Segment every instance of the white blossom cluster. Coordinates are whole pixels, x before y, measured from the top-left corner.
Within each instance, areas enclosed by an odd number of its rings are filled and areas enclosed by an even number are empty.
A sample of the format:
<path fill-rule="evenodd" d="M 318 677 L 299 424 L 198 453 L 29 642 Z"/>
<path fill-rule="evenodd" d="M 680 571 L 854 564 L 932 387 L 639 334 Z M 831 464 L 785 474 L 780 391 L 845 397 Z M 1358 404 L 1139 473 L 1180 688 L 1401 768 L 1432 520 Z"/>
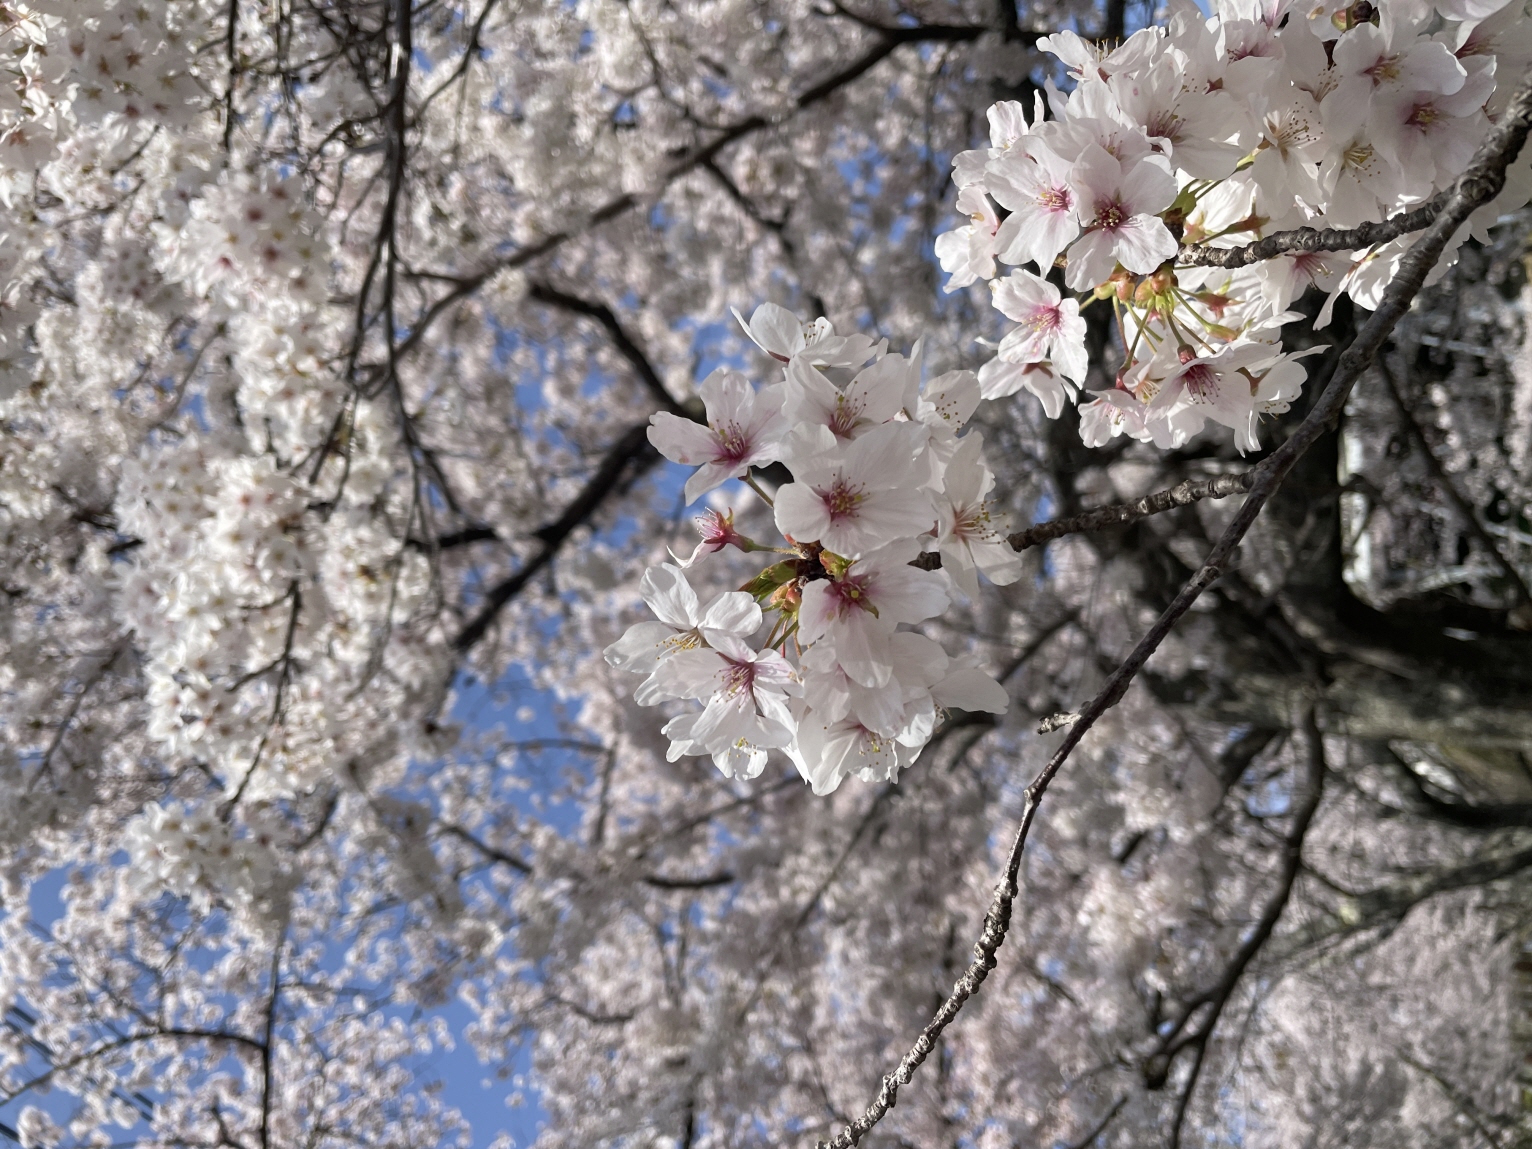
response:
<path fill-rule="evenodd" d="M 257 901 L 265 903 L 256 911 L 273 924 L 281 924 L 285 910 L 279 896 L 287 885 L 270 834 L 254 833 L 238 837 L 210 806 L 191 808 L 182 803 L 153 804 L 126 826 L 123 839 L 132 863 L 123 876 L 136 893 L 154 895 L 164 890 L 187 897 L 202 910 L 228 898 L 243 908 Z"/>
<path fill-rule="evenodd" d="M 39 191 L 67 203 L 111 187 L 113 151 L 131 152 L 160 130 L 186 128 L 198 114 L 206 93 L 194 72 L 196 50 L 206 31 L 206 20 L 198 5 L 146 0 L 41 0 L 28 4 L 6 4 L 0 24 L 0 49 L 7 63 L 0 85 L 0 199 L 9 211 L 0 236 L 0 399 L 33 381 L 38 367 L 31 328 L 40 315 L 28 281 L 42 269 L 52 236 L 44 221 L 24 207 Z"/>
<path fill-rule="evenodd" d="M 1287 410 L 1305 381 L 1297 356 L 1283 354 L 1278 333 L 1294 300 L 1312 285 L 1374 307 L 1414 236 L 1355 251 L 1288 254 L 1235 271 L 1176 265 L 1182 243 L 1230 247 L 1299 227 L 1349 229 L 1421 205 L 1459 176 L 1532 55 L 1532 26 L 1521 0 L 1391 0 L 1377 5 L 1277 0 L 1218 0 L 1210 17 L 1181 0 L 1163 27 L 1144 28 L 1117 46 L 1097 46 L 1066 30 L 1040 40 L 1074 81 L 1068 93 L 1048 83 L 1050 118 L 1010 101 L 989 108 L 990 148 L 955 157 L 958 206 L 973 222 L 938 238 L 936 249 L 953 290 L 986 279 L 997 310 L 1014 324 L 978 375 L 986 398 L 1029 390 L 1054 418 L 1087 381 L 1083 305 L 1109 300 L 1125 353 L 1113 387 L 1085 395 L 1080 432 L 1089 446 L 1123 434 L 1164 447 L 1181 446 L 1210 420 L 1231 429 L 1241 452 L 1257 449 L 1260 418 Z M 1469 225 L 1479 230 L 1532 196 L 1532 168 L 1523 157 L 1499 197 L 1476 213 Z"/>
<path fill-rule="evenodd" d="M 1005 542 L 1004 519 L 986 497 L 994 484 L 979 431 L 959 434 L 980 400 L 978 379 L 966 370 L 923 379 L 921 346 L 905 358 L 861 335 L 838 336 L 825 318 L 806 325 L 777 304 L 762 304 L 745 326 L 755 343 L 784 366 L 782 380 L 757 389 L 740 374 L 721 368 L 701 384 L 707 424 L 664 412 L 654 415 L 648 437 L 665 458 L 698 468 L 685 485 L 688 501 L 762 466 L 784 463 L 794 478 L 775 493 L 773 517 L 788 546 L 763 546 L 735 531 L 732 511 L 699 520 L 704 538 L 684 567 L 727 546 L 786 555 L 737 591 L 724 592 L 703 605 L 682 567 L 664 563 L 645 572 L 642 593 L 659 621 L 638 623 L 605 652 L 611 665 L 647 675 L 635 694 L 641 705 L 696 698 L 705 709 L 676 716 L 665 727 L 671 761 L 687 754 L 709 754 L 726 777 L 754 777 L 764 769 L 768 750 L 783 749 L 819 795 L 829 793 L 847 776 L 894 781 L 930 740 L 944 707 L 1004 713 L 1008 701 L 1002 688 L 979 668 L 950 660 L 935 640 L 899 627 L 939 616 L 950 605 L 946 574 L 911 565 L 924 552 L 937 552 L 953 581 L 976 597 L 978 570 L 999 585 L 1020 577 L 1020 559 Z M 751 642 L 764 626 L 764 609 L 776 615 L 759 647 Z"/>

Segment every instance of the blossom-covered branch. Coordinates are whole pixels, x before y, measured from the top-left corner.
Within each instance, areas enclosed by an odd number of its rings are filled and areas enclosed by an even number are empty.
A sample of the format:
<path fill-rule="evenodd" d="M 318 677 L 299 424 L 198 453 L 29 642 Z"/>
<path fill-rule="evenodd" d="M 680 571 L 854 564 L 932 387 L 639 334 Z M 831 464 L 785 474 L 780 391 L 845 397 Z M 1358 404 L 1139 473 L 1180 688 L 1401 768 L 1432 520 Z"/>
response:
<path fill-rule="evenodd" d="M 1293 434 L 1251 472 L 1253 479 L 1246 500 L 1193 577 L 1070 725 L 1063 741 L 1026 789 L 1022 815 L 970 966 L 896 1070 L 885 1077 L 881 1090 L 863 1114 L 822 1148 L 851 1149 L 893 1108 L 899 1092 L 933 1049 L 935 1041 L 985 979 L 1008 930 L 1023 850 L 1042 798 L 1068 757 L 1099 718 L 1122 699 L 1133 679 L 1192 605 L 1221 575 L 1262 508 L 1305 451 L 1338 417 L 1353 386 L 1365 371 L 1415 297 L 1461 223 L 1502 190 L 1508 167 L 1520 154 L 1532 124 L 1532 75 L 1529 71 L 1514 94 L 1505 113 L 1473 157 L 1428 231 L 1401 261 L 1398 271 L 1385 289 L 1380 305 L 1339 359 L 1321 397 Z"/>
<path fill-rule="evenodd" d="M 1188 1048 L 1194 1050 L 1190 1071 L 1178 1087 L 1178 1097 L 1168 1143 L 1171 1149 L 1179 1148 L 1186 1115 L 1207 1057 L 1208 1046 L 1225 1009 L 1247 968 L 1267 943 L 1288 904 L 1303 863 L 1302 848 L 1322 799 L 1327 768 L 1321 734 L 1311 706 L 1302 717 L 1303 737 L 1307 744 L 1301 783 L 1296 785 L 1291 824 L 1284 839 L 1276 885 L 1257 920 L 1214 986 L 1184 1002 L 1182 1012 L 1160 1035 L 1155 1049 L 1145 1061 L 1144 1072 L 1149 1089 L 1163 1088 L 1179 1053 Z"/>
<path fill-rule="evenodd" d="M 410 352 L 425 336 L 439 316 L 489 283 L 497 274 L 525 267 L 588 231 L 619 218 L 643 203 L 643 196 L 624 193 L 591 210 L 580 227 L 552 232 L 475 272 L 453 277 L 454 286 L 427 307 L 399 348 L 402 355 Z M 792 113 L 808 110 L 859 79 L 904 45 L 928 43 L 958 43 L 976 40 L 990 30 L 983 26 L 912 25 L 880 31 L 877 42 L 855 60 L 793 99 Z M 659 184 L 665 187 L 697 168 L 714 163 L 721 152 L 754 133 L 774 126 L 786 118 L 754 115 L 721 130 L 714 139 L 687 152 L 658 177 Z M 1035 39 L 1038 33 L 1025 33 L 1026 38 Z"/>

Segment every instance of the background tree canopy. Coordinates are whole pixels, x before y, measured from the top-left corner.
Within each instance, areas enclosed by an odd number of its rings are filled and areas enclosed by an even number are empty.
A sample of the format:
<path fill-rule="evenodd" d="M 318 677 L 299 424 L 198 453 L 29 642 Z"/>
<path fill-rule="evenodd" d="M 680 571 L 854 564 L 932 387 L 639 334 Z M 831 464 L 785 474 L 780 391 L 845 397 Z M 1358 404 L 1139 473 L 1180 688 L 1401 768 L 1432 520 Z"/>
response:
<path fill-rule="evenodd" d="M 695 546 L 679 468 L 650 445 L 650 416 L 704 417 L 697 387 L 720 364 L 767 383 L 782 371 L 729 317 L 768 301 L 907 352 L 922 338 L 927 376 L 982 367 L 1008 329 L 983 283 L 944 294 L 935 237 L 954 228 L 953 157 L 987 143 L 986 108 L 1072 82 L 1038 37 L 1070 28 L 1108 43 L 1192 13 L 1184 6 L 1008 0 L 39 0 L 0 6 L 0 266 L 0 1136 L 29 1145 L 266 1149 L 516 1144 L 687 1149 L 856 1141 L 869 1146 L 1510 1146 L 1532 1143 L 1523 1079 L 1532 1033 L 1532 367 L 1527 209 L 1490 219 L 1428 288 L 1359 305 L 1312 290 L 1281 334 L 1289 352 L 1315 346 L 1308 387 L 1247 456 L 1216 426 L 1169 449 L 1123 436 L 1086 448 L 1074 406 L 1054 418 L 1026 391 L 977 408 L 998 509 L 1032 532 L 1016 581 L 961 597 L 922 631 L 1005 686 L 1005 716 L 951 709 L 898 783 L 850 780 L 818 798 L 779 753 L 757 778 L 724 778 L 705 755 L 667 760 L 663 721 L 602 654 L 643 613 L 642 572 Z M 1492 174 L 1532 182 L 1520 145 L 1532 100 L 1510 101 L 1532 58 L 1525 0 L 1320 6 L 1343 30 L 1413 16 L 1454 53 L 1499 36 Z M 1410 230 L 1442 240 L 1501 189 L 1454 178 Z M 1087 308 L 1088 390 L 1111 390 L 1125 359 L 1106 305 Z M 763 565 L 728 549 L 689 572 L 704 596 L 739 587 Z M 711 496 L 754 539 L 776 537 L 762 497 L 735 482 Z M 926 1042 L 919 1072 L 885 1083 L 959 983 L 961 1013 Z M 1250 492 L 1259 516 L 1221 566 L 1203 565 Z M 1124 661 L 1162 617 L 1175 623 L 1118 701 Z M 1229 0 L 1226 20 L 1297 20 L 1282 4 Z M 767 495 L 787 478 L 778 465 L 752 479 Z"/>

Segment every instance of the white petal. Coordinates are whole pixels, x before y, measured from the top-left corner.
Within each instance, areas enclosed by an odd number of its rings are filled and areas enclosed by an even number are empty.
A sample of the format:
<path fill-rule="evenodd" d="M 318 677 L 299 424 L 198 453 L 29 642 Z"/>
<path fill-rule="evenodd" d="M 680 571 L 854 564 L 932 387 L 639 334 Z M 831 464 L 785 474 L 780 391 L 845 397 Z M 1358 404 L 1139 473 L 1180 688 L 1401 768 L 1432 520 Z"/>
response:
<path fill-rule="evenodd" d="M 640 589 L 643 598 L 658 618 L 680 630 L 692 629 L 698 622 L 698 600 L 683 571 L 671 564 L 660 564 L 647 569 L 641 580 Z"/>

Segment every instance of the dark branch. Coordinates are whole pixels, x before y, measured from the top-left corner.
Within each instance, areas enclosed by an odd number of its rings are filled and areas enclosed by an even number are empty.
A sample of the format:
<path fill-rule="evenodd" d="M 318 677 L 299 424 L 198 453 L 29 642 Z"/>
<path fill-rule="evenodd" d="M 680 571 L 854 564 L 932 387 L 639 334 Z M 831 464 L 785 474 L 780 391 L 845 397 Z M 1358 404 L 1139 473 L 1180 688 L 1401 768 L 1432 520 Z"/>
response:
<path fill-rule="evenodd" d="M 507 865 L 523 875 L 531 875 L 534 869 L 532 863 L 506 851 L 490 845 L 463 827 L 453 824 L 443 824 L 440 828 L 441 832 L 455 837 L 471 846 L 479 853 L 490 860 Z M 655 875 L 646 875 L 637 879 L 644 885 L 663 890 L 699 890 L 715 888 L 733 883 L 737 878 L 733 872 L 723 871 L 714 874 L 695 877 Z"/>
<path fill-rule="evenodd" d="M 776 125 L 794 113 L 811 108 L 861 77 L 900 47 L 908 44 L 972 42 L 991 30 L 983 26 L 923 25 L 885 30 L 872 48 L 841 70 L 799 95 L 786 115 L 772 119 L 759 115 L 750 116 L 720 133 L 715 139 L 684 154 L 672 164 L 659 181 L 662 188 L 701 166 L 715 160 L 721 151 L 756 131 Z M 641 202 L 637 195 L 625 193 L 610 200 L 587 216 L 580 226 L 554 232 L 468 276 L 455 278 L 455 285 L 425 311 L 406 340 L 399 346 L 399 355 L 407 354 L 418 344 L 439 315 L 476 291 L 502 270 L 522 267 L 553 251 L 583 233 L 627 213 Z M 1019 41 L 1031 44 L 1043 33 L 1022 32 Z"/>
<path fill-rule="evenodd" d="M 406 545 L 415 550 L 425 552 L 449 550 L 467 546 L 480 541 L 498 541 L 499 534 L 491 527 L 477 526 L 467 528 L 441 535 L 429 541 L 411 537 L 406 541 Z"/>
<path fill-rule="evenodd" d="M 1147 1060 L 1145 1070 L 1146 1085 L 1153 1090 L 1163 1086 L 1174 1059 L 1181 1050 L 1190 1047 L 1196 1050 L 1192 1069 L 1183 1085 L 1171 1131 L 1170 1148 L 1178 1149 L 1185 1116 L 1191 1102 L 1211 1038 L 1226 1007 L 1244 973 L 1271 936 L 1288 903 L 1302 865 L 1302 846 L 1321 800 L 1326 769 L 1323 751 L 1323 739 L 1311 707 L 1304 716 L 1305 734 L 1308 742 L 1307 769 L 1301 790 L 1301 798 L 1285 841 L 1278 885 L 1251 934 L 1239 948 L 1216 986 L 1188 1001 L 1179 1020 L 1162 1036 L 1157 1049 Z M 1185 1031 L 1194 1015 L 1200 1018 L 1193 1029 Z"/>
<path fill-rule="evenodd" d="M 1367 929 L 1402 920 L 1412 908 L 1438 895 L 1483 886 L 1518 875 L 1532 868 L 1532 846 L 1518 851 L 1476 858 L 1472 861 L 1447 870 L 1427 872 L 1392 886 L 1375 889 L 1352 896 L 1357 913 L 1347 932 Z"/>
<path fill-rule="evenodd" d="M 1178 266 L 1209 266 L 1234 269 L 1265 261 L 1286 254 L 1360 250 L 1388 242 L 1400 236 L 1425 229 L 1434 222 L 1448 201 L 1450 193 L 1442 192 L 1422 206 L 1383 221 L 1365 223 L 1353 229 L 1324 229 L 1302 228 L 1280 232 L 1238 247 L 1222 248 L 1202 244 L 1184 245 L 1175 258 Z"/>
<path fill-rule="evenodd" d="M 1103 1117 L 1085 1134 L 1079 1139 L 1069 1144 L 1065 1149 L 1090 1149 L 1096 1142 L 1115 1118 L 1126 1105 L 1128 1098 L 1125 1093 L 1119 1097 Z"/>
<path fill-rule="evenodd" d="M 1144 518 L 1206 499 L 1219 499 L 1248 492 L 1255 481 L 1254 470 L 1235 474 L 1224 474 L 1201 480 L 1187 480 L 1170 489 L 1159 491 L 1130 502 L 1097 508 L 1066 518 L 1044 522 L 1008 536 L 1007 542 L 1014 550 L 1021 551 L 1066 535 L 1106 529 L 1131 523 Z"/>
<path fill-rule="evenodd" d="M 278 938 L 274 947 L 270 971 L 270 994 L 265 1012 L 264 1037 L 260 1047 L 262 1071 L 262 1084 L 260 1126 L 260 1144 L 263 1149 L 271 1149 L 270 1122 L 274 1099 L 274 1036 L 281 986 L 280 977 L 282 952 L 285 945 L 285 930 Z"/>
<path fill-rule="evenodd" d="M 1532 803 L 1508 803 L 1481 805 L 1442 799 L 1429 790 L 1424 779 L 1398 754 L 1391 750 L 1390 754 L 1411 786 L 1417 801 L 1416 807 L 1411 813 L 1430 820 L 1474 830 L 1486 830 L 1524 828 L 1532 829 Z"/>
<path fill-rule="evenodd" d="M 1437 486 L 1457 512 L 1465 527 L 1513 587 L 1519 607 L 1532 603 L 1532 592 L 1518 570 L 1503 554 L 1481 522 L 1475 509 L 1461 493 L 1433 449 L 1412 407 L 1403 394 L 1385 356 L 1380 356 L 1376 366 L 1389 395 L 1401 417 L 1408 435 L 1420 450 Z"/>
<path fill-rule="evenodd" d="M 463 827 L 451 824 L 441 825 L 442 832 L 452 835 L 470 845 L 485 857 L 508 866 L 524 875 L 531 874 L 533 869 L 531 864 L 514 855 L 489 845 Z"/>
<path fill-rule="evenodd" d="M 680 403 L 671 395 L 649 359 L 624 329 L 611 309 L 603 303 L 594 302 L 574 296 L 542 283 L 530 285 L 528 295 L 541 303 L 596 320 L 607 332 L 617 350 L 629 361 L 650 393 L 664 410 L 685 417 L 686 413 Z"/>
<path fill-rule="evenodd" d="M 551 562 L 571 533 L 590 518 L 610 493 L 618 487 L 632 464 L 640 472 L 659 457 L 648 442 L 646 421 L 629 429 L 608 451 L 599 468 L 558 519 L 532 532 L 542 545 L 520 568 L 490 589 L 479 611 L 455 638 L 453 647 L 461 653 L 471 649 L 488 631 L 501 611 L 543 569 Z"/>
<path fill-rule="evenodd" d="M 672 890 L 696 890 L 714 888 L 731 884 L 736 880 L 736 874 L 725 871 L 710 875 L 692 878 L 684 877 L 671 877 L 660 875 L 649 875 L 640 879 L 643 884 L 659 889 Z"/>

